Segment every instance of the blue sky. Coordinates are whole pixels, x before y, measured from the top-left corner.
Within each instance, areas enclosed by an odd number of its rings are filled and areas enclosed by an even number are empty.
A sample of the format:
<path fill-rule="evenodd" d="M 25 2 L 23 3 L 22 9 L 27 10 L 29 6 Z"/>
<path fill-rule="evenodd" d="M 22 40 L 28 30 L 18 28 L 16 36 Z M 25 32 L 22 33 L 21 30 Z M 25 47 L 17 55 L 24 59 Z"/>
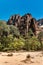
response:
<path fill-rule="evenodd" d="M 31 13 L 33 17 L 37 18 L 35 19 L 43 18 L 43 0 L 0 0 L 0 19 L 3 20 L 8 20 L 8 18 L 12 15 L 17 14 L 24 15 L 26 13 Z"/>

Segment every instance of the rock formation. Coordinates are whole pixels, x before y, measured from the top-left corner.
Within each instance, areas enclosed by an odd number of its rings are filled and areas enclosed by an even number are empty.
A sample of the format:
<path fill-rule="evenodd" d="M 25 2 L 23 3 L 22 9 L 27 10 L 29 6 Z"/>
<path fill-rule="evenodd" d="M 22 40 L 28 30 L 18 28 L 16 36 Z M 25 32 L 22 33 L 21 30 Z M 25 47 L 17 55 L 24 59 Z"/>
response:
<path fill-rule="evenodd" d="M 9 25 L 13 25 L 17 27 L 19 30 L 21 35 L 22 33 L 23 37 L 24 35 L 28 35 L 29 30 L 31 27 L 31 29 L 36 36 L 37 29 L 38 30 L 39 30 L 38 23 L 36 19 L 32 17 L 32 15 L 28 13 L 24 15 L 25 16 L 15 15 L 11 16 L 7 23 Z"/>
<path fill-rule="evenodd" d="M 43 18 L 38 20 L 39 24 L 39 25 L 43 25 Z"/>

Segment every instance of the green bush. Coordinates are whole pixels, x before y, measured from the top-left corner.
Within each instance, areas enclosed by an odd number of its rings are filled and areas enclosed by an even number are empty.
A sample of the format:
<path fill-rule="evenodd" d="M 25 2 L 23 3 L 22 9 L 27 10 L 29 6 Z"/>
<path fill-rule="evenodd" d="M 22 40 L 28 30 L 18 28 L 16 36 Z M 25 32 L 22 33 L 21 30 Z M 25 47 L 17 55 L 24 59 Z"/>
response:
<path fill-rule="evenodd" d="M 26 39 L 24 48 L 28 51 L 29 50 L 40 50 L 41 49 L 41 45 L 39 41 L 36 37 L 33 36 L 32 38 Z"/>
<path fill-rule="evenodd" d="M 19 32 L 18 28 L 12 25 L 9 26 L 10 30 L 10 34 L 14 35 L 12 36 L 15 37 L 19 37 L 20 36 L 20 32 Z"/>
<path fill-rule="evenodd" d="M 43 36 L 43 32 L 40 32 L 38 36 L 38 39 L 35 37 L 31 29 L 29 31 L 27 36 L 27 34 L 24 36 L 20 35 L 20 33 L 17 27 L 16 27 L 12 25 L 7 25 L 6 22 L 0 22 L 0 51 L 4 51 L 15 50 L 21 50 L 21 49 L 29 51 L 32 50 L 41 50 L 43 47 L 43 40 L 42 42 Z"/>
<path fill-rule="evenodd" d="M 2 45 L 0 41 L 0 51 L 2 51 Z"/>
<path fill-rule="evenodd" d="M 14 41 L 14 46 L 15 50 L 21 50 L 22 49 L 24 45 L 24 41 L 20 39 L 15 38 Z"/>
<path fill-rule="evenodd" d="M 38 34 L 38 38 L 41 44 L 41 48 L 43 51 L 43 32 L 41 32 Z"/>

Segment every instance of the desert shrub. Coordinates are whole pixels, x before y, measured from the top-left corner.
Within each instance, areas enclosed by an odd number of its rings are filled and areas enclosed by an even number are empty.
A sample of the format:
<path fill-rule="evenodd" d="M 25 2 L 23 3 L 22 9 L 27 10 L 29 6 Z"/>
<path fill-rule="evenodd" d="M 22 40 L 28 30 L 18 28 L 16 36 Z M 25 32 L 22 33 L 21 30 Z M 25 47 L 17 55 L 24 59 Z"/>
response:
<path fill-rule="evenodd" d="M 0 51 L 2 51 L 2 45 L 0 41 Z"/>
<path fill-rule="evenodd" d="M 28 36 L 30 37 L 34 36 L 34 34 L 31 29 L 29 29 Z"/>
<path fill-rule="evenodd" d="M 20 32 L 19 32 L 18 28 L 12 25 L 9 26 L 10 30 L 10 34 L 14 35 L 12 36 L 15 37 L 19 37 L 20 36 Z"/>
<path fill-rule="evenodd" d="M 9 50 L 9 46 L 8 45 L 13 42 L 13 36 L 11 35 L 8 36 L 6 37 L 7 36 L 1 37 L 1 42 L 2 50 L 5 51 Z"/>
<path fill-rule="evenodd" d="M 21 50 L 23 48 L 24 44 L 24 43 L 23 39 L 21 39 L 15 38 L 14 41 L 14 49 L 17 50 Z"/>
<path fill-rule="evenodd" d="M 16 27 L 12 25 L 7 25 L 6 22 L 0 22 L 0 51 L 4 51 L 15 50 L 21 50 L 21 49 L 29 51 L 32 50 L 41 50 L 39 49 L 43 48 L 43 41 L 42 43 L 43 36 L 43 32 L 40 32 L 38 36 L 38 39 L 35 37 L 31 29 L 29 30 L 28 35 L 23 36 L 21 35 L 20 34 L 20 33 L 17 27 Z"/>
<path fill-rule="evenodd" d="M 5 47 L 1 50 L 4 52 L 10 51 L 9 50 L 9 48 Z"/>
<path fill-rule="evenodd" d="M 9 35 L 8 37 L 1 37 L 1 44 L 3 44 L 3 46 L 7 47 L 10 42 L 12 42 L 13 37 Z"/>
<path fill-rule="evenodd" d="M 41 32 L 38 34 L 38 38 L 41 44 L 41 49 L 43 49 L 43 32 Z"/>
<path fill-rule="evenodd" d="M 0 49 L 2 49 L 4 51 L 17 50 L 17 51 L 20 50 L 28 50 L 26 51 L 35 50 L 40 50 L 41 49 L 41 45 L 39 41 L 35 36 L 25 39 L 21 38 L 22 37 L 17 38 L 15 37 L 14 39 L 12 35 L 7 36 L 9 37 L 2 37 L 2 40 L 0 45 Z"/>
<path fill-rule="evenodd" d="M 9 32 L 10 34 L 10 29 L 8 25 L 7 26 L 6 22 L 0 22 L 0 36 L 8 36 Z"/>
<path fill-rule="evenodd" d="M 32 38 L 26 39 L 24 48 L 28 51 L 29 50 L 40 50 L 41 49 L 41 45 L 39 41 L 36 37 L 33 36 Z"/>

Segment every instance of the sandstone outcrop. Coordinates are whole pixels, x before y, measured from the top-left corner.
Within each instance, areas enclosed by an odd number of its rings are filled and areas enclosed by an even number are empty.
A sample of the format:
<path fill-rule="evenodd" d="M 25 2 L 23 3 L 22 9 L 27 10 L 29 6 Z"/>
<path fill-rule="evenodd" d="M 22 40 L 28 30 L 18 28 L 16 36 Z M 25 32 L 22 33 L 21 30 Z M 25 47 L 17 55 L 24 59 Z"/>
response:
<path fill-rule="evenodd" d="M 37 20 L 34 18 L 33 18 L 31 14 L 28 13 L 23 16 L 17 15 L 19 14 L 11 16 L 8 21 L 7 24 L 9 25 L 13 25 L 17 27 L 19 30 L 21 35 L 22 33 L 23 37 L 24 35 L 28 35 L 29 29 L 31 29 L 33 31 L 34 35 L 37 35 L 37 31 L 40 31 L 40 29 L 39 29 Z"/>

